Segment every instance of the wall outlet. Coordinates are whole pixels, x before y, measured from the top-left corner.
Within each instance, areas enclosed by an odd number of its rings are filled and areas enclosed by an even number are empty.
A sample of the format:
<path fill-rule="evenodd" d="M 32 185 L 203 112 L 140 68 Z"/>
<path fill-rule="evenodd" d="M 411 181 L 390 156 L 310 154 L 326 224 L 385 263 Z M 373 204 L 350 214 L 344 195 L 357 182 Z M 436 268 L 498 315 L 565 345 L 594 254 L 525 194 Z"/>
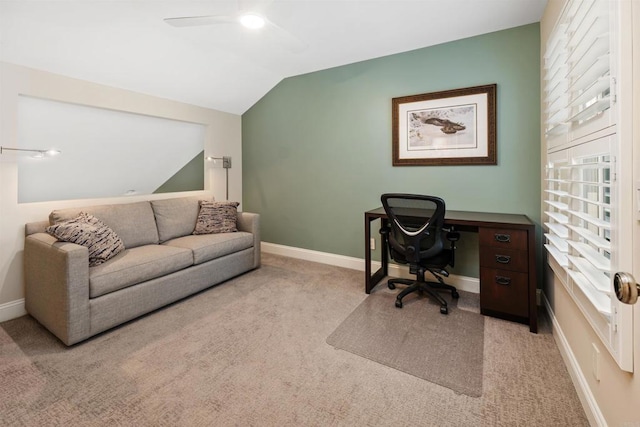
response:
<path fill-rule="evenodd" d="M 375 250 L 376 248 L 376 242 L 375 238 L 370 238 L 370 244 L 371 250 Z"/>
<path fill-rule="evenodd" d="M 592 342 L 592 372 L 594 376 L 594 378 L 598 381 L 600 381 L 600 351 L 594 342 L 593 344 Z"/>

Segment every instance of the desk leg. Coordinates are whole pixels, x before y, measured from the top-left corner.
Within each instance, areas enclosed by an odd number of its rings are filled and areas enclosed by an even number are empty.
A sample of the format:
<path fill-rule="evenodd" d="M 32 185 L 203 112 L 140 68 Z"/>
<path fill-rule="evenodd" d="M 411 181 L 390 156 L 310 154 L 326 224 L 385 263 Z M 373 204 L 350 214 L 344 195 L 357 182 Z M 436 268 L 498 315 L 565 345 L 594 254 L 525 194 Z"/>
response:
<path fill-rule="evenodd" d="M 386 241 L 381 241 L 382 267 L 372 275 L 371 254 L 371 222 L 377 218 L 375 217 L 371 217 L 365 214 L 365 287 L 365 291 L 368 295 L 381 279 L 387 275 L 387 254 Z"/>
<path fill-rule="evenodd" d="M 529 318 L 530 332 L 534 333 L 538 333 L 537 308 L 537 274 L 536 261 L 535 228 L 531 227 L 528 231 L 528 239 L 529 267 L 528 265 L 529 273 Z"/>
<path fill-rule="evenodd" d="M 381 235 L 381 240 L 380 244 L 381 248 L 381 268 L 383 273 L 383 277 L 388 275 L 388 248 L 387 235 Z M 381 222 L 381 227 L 384 228 L 388 227 L 388 219 L 382 217 Z"/>

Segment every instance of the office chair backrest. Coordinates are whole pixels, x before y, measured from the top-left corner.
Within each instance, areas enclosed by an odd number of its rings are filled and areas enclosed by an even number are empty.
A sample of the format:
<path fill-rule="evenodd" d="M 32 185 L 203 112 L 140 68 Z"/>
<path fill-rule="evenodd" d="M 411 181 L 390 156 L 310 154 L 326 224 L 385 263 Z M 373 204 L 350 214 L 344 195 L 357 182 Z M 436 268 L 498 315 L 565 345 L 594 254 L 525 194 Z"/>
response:
<path fill-rule="evenodd" d="M 386 213 L 389 219 L 390 231 L 388 239 L 392 258 L 397 261 L 412 263 L 438 255 L 444 248 L 442 234 L 445 212 L 445 203 L 443 199 L 433 196 L 405 194 L 382 194 L 381 200 Z"/>

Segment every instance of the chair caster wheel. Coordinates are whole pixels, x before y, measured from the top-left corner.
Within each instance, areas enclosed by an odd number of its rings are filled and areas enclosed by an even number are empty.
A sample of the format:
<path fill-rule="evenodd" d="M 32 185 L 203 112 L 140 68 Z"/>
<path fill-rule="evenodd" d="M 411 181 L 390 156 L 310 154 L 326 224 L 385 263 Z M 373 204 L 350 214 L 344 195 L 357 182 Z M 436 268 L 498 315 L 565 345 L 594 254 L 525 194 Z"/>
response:
<path fill-rule="evenodd" d="M 444 306 L 441 306 L 440 309 L 441 314 L 448 314 L 448 307 Z"/>
<path fill-rule="evenodd" d="M 459 293 L 456 291 L 452 291 L 452 298 L 457 299 L 460 297 Z"/>
<path fill-rule="evenodd" d="M 403 306 L 402 302 L 400 300 L 396 300 L 395 302 L 395 306 L 398 308 L 402 308 Z"/>
<path fill-rule="evenodd" d="M 396 289 L 396 288 L 395 284 L 391 283 L 388 283 L 388 288 L 392 290 Z"/>

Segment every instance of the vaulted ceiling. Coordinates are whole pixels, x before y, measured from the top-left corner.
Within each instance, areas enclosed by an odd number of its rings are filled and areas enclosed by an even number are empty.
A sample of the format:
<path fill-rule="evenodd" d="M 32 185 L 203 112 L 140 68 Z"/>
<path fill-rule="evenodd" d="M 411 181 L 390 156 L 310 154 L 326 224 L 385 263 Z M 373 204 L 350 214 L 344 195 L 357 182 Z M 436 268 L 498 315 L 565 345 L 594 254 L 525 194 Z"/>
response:
<path fill-rule="evenodd" d="M 0 0 L 0 60 L 117 87 L 237 114 L 242 114 L 284 78 L 536 22 L 540 20 L 547 0 L 214 0 Z M 221 16 L 232 18 L 245 11 L 255 11 L 275 25 L 258 30 L 250 30 L 231 22 L 199 26 L 175 27 L 165 23 L 164 18 L 192 16 Z"/>

